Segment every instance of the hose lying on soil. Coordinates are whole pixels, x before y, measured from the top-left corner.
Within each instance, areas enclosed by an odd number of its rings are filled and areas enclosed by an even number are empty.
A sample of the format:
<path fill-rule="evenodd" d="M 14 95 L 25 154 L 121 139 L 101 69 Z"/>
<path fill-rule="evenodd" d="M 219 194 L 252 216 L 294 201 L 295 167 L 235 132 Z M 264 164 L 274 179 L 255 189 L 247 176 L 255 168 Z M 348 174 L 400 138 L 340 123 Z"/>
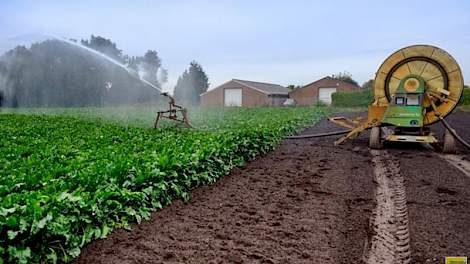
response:
<path fill-rule="evenodd" d="M 448 131 L 462 144 L 468 148 L 470 149 L 470 144 L 463 139 L 463 138 L 459 136 L 455 130 L 451 127 L 443 117 L 439 116 L 439 118 Z"/>
<path fill-rule="evenodd" d="M 323 133 L 315 134 L 300 135 L 296 136 L 289 136 L 285 138 L 287 139 L 300 139 L 311 138 L 328 136 L 346 134 L 348 133 L 352 130 L 342 130 L 340 131 L 336 131 Z"/>
<path fill-rule="evenodd" d="M 352 130 L 343 130 L 339 131 L 336 131 L 323 133 L 313 134 L 302 135 L 294 136 L 289 136 L 285 138 L 287 139 L 299 139 L 312 138 L 329 136 L 336 135 L 346 134 L 350 132 Z M 443 117 L 439 116 L 439 118 L 443 124 L 456 139 L 462 144 L 466 147 L 470 149 L 470 144 L 457 134 L 457 133 L 447 122 Z"/>

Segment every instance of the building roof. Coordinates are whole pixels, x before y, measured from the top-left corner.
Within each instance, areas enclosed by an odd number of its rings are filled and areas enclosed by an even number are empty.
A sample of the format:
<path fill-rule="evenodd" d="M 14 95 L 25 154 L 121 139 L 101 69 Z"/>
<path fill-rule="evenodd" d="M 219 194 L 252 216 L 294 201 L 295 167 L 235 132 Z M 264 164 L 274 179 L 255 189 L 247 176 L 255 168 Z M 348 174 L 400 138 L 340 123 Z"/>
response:
<path fill-rule="evenodd" d="M 242 85 L 262 92 L 268 94 L 276 94 L 287 95 L 290 91 L 289 89 L 280 85 L 276 84 L 267 83 L 251 81 L 235 79 L 232 79 L 232 81 L 236 82 Z"/>
<path fill-rule="evenodd" d="M 336 86 L 345 85 L 343 86 L 348 86 L 354 89 L 360 89 L 360 87 L 356 85 L 346 82 L 328 76 L 325 77 L 308 84 L 303 86 L 304 87 L 298 88 L 301 89 L 306 88 L 314 86 L 318 84 L 335 87 Z"/>

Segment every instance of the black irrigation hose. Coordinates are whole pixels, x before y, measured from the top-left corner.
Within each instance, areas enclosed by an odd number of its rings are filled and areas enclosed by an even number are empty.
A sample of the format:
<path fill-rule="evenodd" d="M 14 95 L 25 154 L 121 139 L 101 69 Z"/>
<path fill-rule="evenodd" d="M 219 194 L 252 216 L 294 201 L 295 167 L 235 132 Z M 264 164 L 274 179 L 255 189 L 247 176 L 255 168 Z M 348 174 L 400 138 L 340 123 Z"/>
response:
<path fill-rule="evenodd" d="M 446 128 L 459 142 L 465 146 L 470 149 L 470 144 L 467 142 L 457 134 L 457 133 L 447 122 L 443 117 L 439 116 L 439 118 Z"/>
<path fill-rule="evenodd" d="M 350 132 L 352 130 L 343 130 L 339 131 L 336 131 L 323 133 L 315 134 L 300 135 L 296 136 L 289 136 L 285 138 L 287 139 L 299 139 L 312 138 L 329 136 L 336 135 L 346 134 Z"/>

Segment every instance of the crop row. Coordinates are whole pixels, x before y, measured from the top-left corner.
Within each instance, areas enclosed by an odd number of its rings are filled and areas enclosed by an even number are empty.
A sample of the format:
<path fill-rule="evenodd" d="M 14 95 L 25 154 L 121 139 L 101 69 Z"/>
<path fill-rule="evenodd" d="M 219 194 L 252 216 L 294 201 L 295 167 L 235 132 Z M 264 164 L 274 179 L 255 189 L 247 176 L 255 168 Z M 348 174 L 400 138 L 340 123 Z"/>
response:
<path fill-rule="evenodd" d="M 104 121 L 70 117 L 38 115 L 0 114 L 0 240 L 0 262 L 46 262 L 69 261 L 79 255 L 81 247 L 93 240 L 106 237 L 114 228 L 130 228 L 130 223 L 148 219 L 152 211 L 167 205 L 174 199 L 189 199 L 188 191 L 197 186 L 214 182 L 219 178 L 229 173 L 232 168 L 240 165 L 259 154 L 272 150 L 283 137 L 317 120 L 325 114 L 322 108 L 262 108 L 258 109 L 211 110 L 196 122 L 205 129 L 194 130 L 168 128 L 157 131 L 144 128 L 124 126 Z"/>

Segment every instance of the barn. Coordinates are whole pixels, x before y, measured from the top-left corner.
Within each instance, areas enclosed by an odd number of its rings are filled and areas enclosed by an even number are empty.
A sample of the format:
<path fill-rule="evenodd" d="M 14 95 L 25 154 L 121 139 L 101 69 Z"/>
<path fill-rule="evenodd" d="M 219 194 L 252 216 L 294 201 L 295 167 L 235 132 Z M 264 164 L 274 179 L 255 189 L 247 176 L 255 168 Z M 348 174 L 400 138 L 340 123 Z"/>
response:
<path fill-rule="evenodd" d="M 296 105 L 305 106 L 312 105 L 320 101 L 327 104 L 331 104 L 332 96 L 331 98 L 332 93 L 336 92 L 349 91 L 355 91 L 360 90 L 359 86 L 338 80 L 328 76 L 306 85 L 300 88 L 294 90 L 290 92 L 289 96 L 294 100 Z"/>
<path fill-rule="evenodd" d="M 219 86 L 200 95 L 201 101 L 201 106 L 241 106 L 245 107 L 266 106 L 281 106 L 287 98 L 290 90 L 288 88 L 275 84 L 251 81 L 235 79 L 233 79 Z"/>

